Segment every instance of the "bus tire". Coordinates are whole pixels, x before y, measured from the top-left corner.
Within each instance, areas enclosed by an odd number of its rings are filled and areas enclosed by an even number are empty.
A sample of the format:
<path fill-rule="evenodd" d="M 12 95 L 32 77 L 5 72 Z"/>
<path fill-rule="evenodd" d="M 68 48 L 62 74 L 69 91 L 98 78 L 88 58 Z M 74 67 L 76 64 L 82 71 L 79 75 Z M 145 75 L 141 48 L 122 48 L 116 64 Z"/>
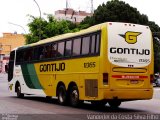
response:
<path fill-rule="evenodd" d="M 70 105 L 74 107 L 78 107 L 80 103 L 81 103 L 83 102 L 79 100 L 79 92 L 77 86 L 72 86 L 70 89 L 69 93 L 69 97 Z"/>
<path fill-rule="evenodd" d="M 24 96 L 23 92 L 22 94 L 21 91 L 21 87 L 19 83 L 16 88 L 17 97 L 19 98 L 23 98 Z"/>
<path fill-rule="evenodd" d="M 61 105 L 66 105 L 67 101 L 67 93 L 65 88 L 64 85 L 60 85 L 62 86 L 59 86 L 58 91 L 58 103 Z"/>
<path fill-rule="evenodd" d="M 121 101 L 117 100 L 110 100 L 112 101 L 108 101 L 108 105 L 109 104 L 111 108 L 117 108 L 121 105 Z"/>

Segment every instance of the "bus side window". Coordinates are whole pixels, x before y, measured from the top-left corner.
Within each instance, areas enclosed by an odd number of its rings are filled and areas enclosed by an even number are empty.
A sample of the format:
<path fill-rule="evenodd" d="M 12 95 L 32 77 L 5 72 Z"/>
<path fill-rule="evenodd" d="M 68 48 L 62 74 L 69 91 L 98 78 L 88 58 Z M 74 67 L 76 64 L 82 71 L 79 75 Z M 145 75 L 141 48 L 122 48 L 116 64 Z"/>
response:
<path fill-rule="evenodd" d="M 45 50 L 43 46 L 39 46 L 41 47 L 38 47 L 38 60 L 40 60 L 44 58 L 44 54 Z"/>
<path fill-rule="evenodd" d="M 98 34 L 94 34 L 93 36 L 92 34 L 91 41 L 91 54 L 95 54 L 99 53 L 100 47 L 100 35 Z"/>
<path fill-rule="evenodd" d="M 92 35 L 91 39 L 92 37 L 91 42 L 91 54 L 94 54 L 96 49 L 95 50 L 96 46 L 96 35 Z"/>
<path fill-rule="evenodd" d="M 33 57 L 33 49 L 27 49 L 25 52 L 24 59 L 26 62 L 29 61 L 31 61 Z"/>
<path fill-rule="evenodd" d="M 81 45 L 81 38 L 77 38 L 73 40 L 73 51 L 72 56 L 79 56 L 80 55 Z"/>
<path fill-rule="evenodd" d="M 39 60 L 38 49 L 38 47 L 35 47 L 34 49 L 34 53 L 33 60 Z"/>
<path fill-rule="evenodd" d="M 17 50 L 16 57 L 16 65 L 23 63 L 23 61 L 24 51 L 22 50 Z"/>
<path fill-rule="evenodd" d="M 66 57 L 70 57 L 71 56 L 72 46 L 72 41 L 70 40 L 71 41 L 66 41 L 65 54 Z"/>
<path fill-rule="evenodd" d="M 100 34 L 97 34 L 96 37 L 96 53 L 99 53 L 100 47 Z"/>
<path fill-rule="evenodd" d="M 58 45 L 58 50 L 57 57 L 63 57 L 64 55 L 64 42 L 59 42 Z"/>
<path fill-rule="evenodd" d="M 52 50 L 52 45 L 50 44 L 51 45 L 46 45 L 45 48 L 45 53 L 44 51 L 45 55 L 45 58 L 51 58 Z"/>
<path fill-rule="evenodd" d="M 82 55 L 86 55 L 89 54 L 90 46 L 90 36 L 86 36 L 88 37 L 83 37 L 82 42 Z"/>
<path fill-rule="evenodd" d="M 30 49 L 28 52 L 28 61 L 32 61 L 33 59 L 33 49 Z"/>
<path fill-rule="evenodd" d="M 27 60 L 27 51 L 24 51 L 24 58 L 23 58 L 26 63 Z"/>
<path fill-rule="evenodd" d="M 54 43 L 50 46 L 52 47 L 51 56 L 52 58 L 56 58 L 57 52 L 57 43 Z"/>

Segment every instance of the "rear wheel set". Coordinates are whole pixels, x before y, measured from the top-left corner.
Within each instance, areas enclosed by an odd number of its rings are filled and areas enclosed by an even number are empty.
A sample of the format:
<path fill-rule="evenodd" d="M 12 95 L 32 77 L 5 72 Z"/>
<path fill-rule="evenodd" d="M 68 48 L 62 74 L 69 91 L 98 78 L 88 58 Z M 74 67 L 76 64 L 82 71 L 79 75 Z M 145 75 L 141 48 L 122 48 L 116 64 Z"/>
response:
<path fill-rule="evenodd" d="M 79 92 L 77 86 L 73 86 L 68 90 L 70 91 L 66 91 L 66 87 L 65 89 L 64 85 L 60 85 L 62 86 L 59 86 L 58 91 L 58 96 L 57 94 L 58 98 L 58 103 L 62 105 L 65 105 L 69 102 L 71 106 L 76 107 L 78 107 L 79 104 L 83 102 L 79 100 Z"/>
<path fill-rule="evenodd" d="M 70 105 L 74 107 L 78 107 L 79 105 L 83 103 L 83 101 L 79 100 L 79 94 L 78 87 L 76 86 L 72 86 L 69 92 L 69 99 Z"/>

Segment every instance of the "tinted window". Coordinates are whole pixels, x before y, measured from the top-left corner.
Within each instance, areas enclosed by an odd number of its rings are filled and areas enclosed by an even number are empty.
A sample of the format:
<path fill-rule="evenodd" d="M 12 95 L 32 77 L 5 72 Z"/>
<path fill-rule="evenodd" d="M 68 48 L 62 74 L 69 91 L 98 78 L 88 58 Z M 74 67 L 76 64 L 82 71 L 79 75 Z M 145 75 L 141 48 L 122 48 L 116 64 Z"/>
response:
<path fill-rule="evenodd" d="M 33 58 L 33 49 L 27 49 L 24 53 L 24 61 L 31 61 Z"/>
<path fill-rule="evenodd" d="M 82 55 L 89 54 L 90 42 L 90 37 L 83 37 L 82 42 Z"/>
<path fill-rule="evenodd" d="M 100 36 L 101 35 L 97 34 L 96 43 L 96 53 L 100 52 L 99 51 L 100 43 Z"/>
<path fill-rule="evenodd" d="M 46 58 L 45 57 L 45 50 L 43 46 L 39 46 L 39 47 L 34 48 L 34 60 L 38 60 Z"/>
<path fill-rule="evenodd" d="M 38 50 L 37 46 L 35 49 L 34 47 L 34 55 L 33 60 L 39 60 Z"/>
<path fill-rule="evenodd" d="M 66 41 L 66 47 L 65 52 L 65 56 L 71 56 L 72 43 L 72 41 Z"/>
<path fill-rule="evenodd" d="M 44 55 L 45 53 L 45 58 L 51 58 L 52 52 L 52 45 L 50 44 L 48 45 L 46 45 L 45 48 L 45 52 Z"/>
<path fill-rule="evenodd" d="M 80 55 L 81 43 L 81 38 L 76 38 L 78 39 L 74 39 L 73 44 L 73 56 L 75 56 Z"/>
<path fill-rule="evenodd" d="M 23 62 L 23 58 L 24 52 L 23 50 L 18 50 L 16 54 L 16 64 L 19 64 Z"/>
<path fill-rule="evenodd" d="M 96 45 L 95 47 L 96 41 L 96 35 L 94 35 L 92 36 L 91 47 L 91 52 L 92 54 L 95 53 L 95 49 Z"/>
<path fill-rule="evenodd" d="M 57 52 L 57 43 L 53 43 L 52 45 L 52 49 L 51 56 L 52 58 L 56 58 Z"/>
<path fill-rule="evenodd" d="M 78 36 L 75 38 L 69 38 L 72 40 L 66 40 L 40 45 L 33 47 L 22 49 L 17 51 L 16 58 L 16 63 L 20 64 L 24 62 L 38 62 L 42 60 L 44 61 L 44 60 L 48 61 L 49 60 L 61 59 L 65 57 L 65 60 L 68 56 L 68 58 L 72 56 L 73 58 L 76 57 L 80 57 L 84 55 L 90 55 L 87 57 L 97 55 L 100 51 L 100 35 L 98 32 L 94 32 L 89 34 Z M 10 60 L 12 58 L 11 56 Z"/>
<path fill-rule="evenodd" d="M 60 42 L 59 44 L 58 42 L 58 52 L 57 56 L 60 57 L 62 57 L 64 54 L 64 42 Z"/>
<path fill-rule="evenodd" d="M 55 58 L 57 53 L 57 44 L 55 43 L 51 44 L 49 44 L 45 46 L 41 46 L 34 48 L 34 60 L 39 60 L 44 59 Z"/>

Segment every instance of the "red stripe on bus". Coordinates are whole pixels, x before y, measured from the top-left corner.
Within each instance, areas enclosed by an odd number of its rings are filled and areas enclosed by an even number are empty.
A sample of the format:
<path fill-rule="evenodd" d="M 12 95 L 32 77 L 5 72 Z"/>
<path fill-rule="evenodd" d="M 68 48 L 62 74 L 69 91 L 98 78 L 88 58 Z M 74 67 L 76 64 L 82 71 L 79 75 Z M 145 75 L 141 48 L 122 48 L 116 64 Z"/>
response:
<path fill-rule="evenodd" d="M 148 76 L 144 76 L 132 75 L 112 75 L 113 78 L 117 78 L 126 79 L 144 79 L 148 78 Z"/>

